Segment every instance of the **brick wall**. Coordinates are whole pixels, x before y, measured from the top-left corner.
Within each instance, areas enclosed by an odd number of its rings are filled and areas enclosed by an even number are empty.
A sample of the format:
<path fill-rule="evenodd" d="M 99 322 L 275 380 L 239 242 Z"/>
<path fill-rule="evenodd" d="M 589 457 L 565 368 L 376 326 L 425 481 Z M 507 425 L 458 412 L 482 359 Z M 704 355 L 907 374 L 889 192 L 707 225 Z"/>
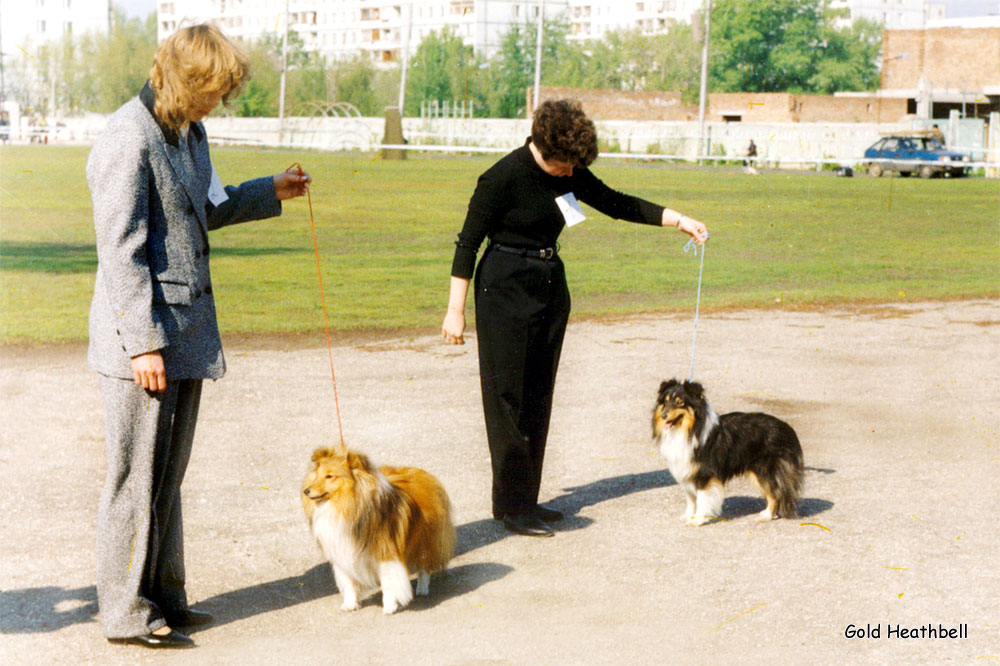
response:
<path fill-rule="evenodd" d="M 793 95 L 786 93 L 710 93 L 708 97 L 708 107 L 706 111 L 706 121 L 722 121 L 729 117 L 738 116 L 742 122 L 792 122 L 795 104 Z"/>
<path fill-rule="evenodd" d="M 710 121 L 724 121 L 726 116 L 740 115 L 741 122 L 872 122 L 895 121 L 906 114 L 906 99 L 879 99 L 874 95 L 859 97 L 840 97 L 825 95 L 798 95 L 786 93 L 716 93 L 709 95 L 709 106 L 706 116 Z"/>
<path fill-rule="evenodd" d="M 866 97 L 838 97 L 823 95 L 795 95 L 787 93 L 713 93 L 708 96 L 707 122 L 722 122 L 728 117 L 744 122 L 894 122 L 906 114 L 906 99 L 877 99 L 874 95 Z M 595 121 L 634 120 L 651 121 L 674 120 L 696 120 L 698 116 L 698 105 L 682 105 L 679 92 L 629 92 L 610 90 L 592 90 L 568 88 L 542 87 L 540 93 L 541 100 L 568 98 L 580 100 L 586 113 Z M 527 98 L 530 109 L 533 90 L 529 88 Z"/>
<path fill-rule="evenodd" d="M 680 91 L 629 92 L 606 89 L 582 89 L 558 87 L 541 87 L 539 96 L 542 101 L 562 99 L 567 98 L 579 100 L 585 112 L 592 120 L 654 120 L 665 121 L 690 119 L 690 107 L 682 104 Z M 528 87 L 527 92 L 527 117 L 531 118 L 531 111 L 534 107 L 533 100 L 534 87 Z M 694 106 L 694 116 L 697 117 L 697 106 Z"/>
<path fill-rule="evenodd" d="M 928 78 L 933 88 L 958 89 L 962 88 L 979 89 L 989 86 L 1000 86 L 1000 28 L 934 28 L 925 30 L 885 30 L 883 40 L 884 62 L 881 81 L 882 89 L 916 89 L 921 75 Z"/>

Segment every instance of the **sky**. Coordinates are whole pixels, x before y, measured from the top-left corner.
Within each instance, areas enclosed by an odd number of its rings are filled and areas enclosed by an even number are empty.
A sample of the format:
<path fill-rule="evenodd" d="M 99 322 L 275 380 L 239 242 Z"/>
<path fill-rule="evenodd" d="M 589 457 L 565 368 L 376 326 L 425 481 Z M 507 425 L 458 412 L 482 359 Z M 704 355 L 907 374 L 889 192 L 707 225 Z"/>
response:
<path fill-rule="evenodd" d="M 976 16 L 1000 12 L 1000 0 L 935 0 L 944 3 L 947 7 L 947 18 L 955 18 L 969 16 Z M 127 16 L 132 17 L 144 18 L 156 9 L 156 0 L 113 0 L 113 4 L 123 8 Z"/>

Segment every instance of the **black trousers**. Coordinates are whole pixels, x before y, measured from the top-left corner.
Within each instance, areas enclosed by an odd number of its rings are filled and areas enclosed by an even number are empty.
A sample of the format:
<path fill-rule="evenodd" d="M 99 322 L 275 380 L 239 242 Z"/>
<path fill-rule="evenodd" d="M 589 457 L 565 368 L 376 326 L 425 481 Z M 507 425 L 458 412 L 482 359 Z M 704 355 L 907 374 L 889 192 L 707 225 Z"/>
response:
<path fill-rule="evenodd" d="M 478 266 L 475 277 L 476 321 L 482 395 L 487 435 L 492 464 L 492 505 L 494 517 L 530 511 L 537 503 L 557 369 L 570 308 L 570 297 L 566 283 L 564 266 L 558 256 L 548 260 L 518 256 L 488 248 Z"/>

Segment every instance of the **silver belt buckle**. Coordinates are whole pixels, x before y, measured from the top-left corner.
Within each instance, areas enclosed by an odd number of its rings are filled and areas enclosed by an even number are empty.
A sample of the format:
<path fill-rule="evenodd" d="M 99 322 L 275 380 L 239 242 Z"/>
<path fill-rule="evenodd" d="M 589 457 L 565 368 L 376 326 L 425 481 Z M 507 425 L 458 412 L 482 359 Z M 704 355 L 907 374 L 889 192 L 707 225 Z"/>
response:
<path fill-rule="evenodd" d="M 549 248 L 544 248 L 539 251 L 540 258 L 547 260 L 553 258 L 555 252 L 553 247 L 547 247 Z"/>

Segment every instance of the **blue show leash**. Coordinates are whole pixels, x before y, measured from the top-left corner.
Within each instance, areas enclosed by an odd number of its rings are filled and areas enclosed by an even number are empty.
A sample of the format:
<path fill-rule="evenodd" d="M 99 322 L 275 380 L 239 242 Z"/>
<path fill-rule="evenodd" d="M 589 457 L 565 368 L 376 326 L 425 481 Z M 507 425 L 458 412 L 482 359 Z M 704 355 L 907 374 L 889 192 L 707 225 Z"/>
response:
<path fill-rule="evenodd" d="M 703 244 L 701 255 L 698 278 L 695 319 L 694 320 L 694 330 L 692 339 L 691 360 L 689 375 L 689 381 L 693 381 L 693 374 L 699 313 L 704 259 L 706 246 Z M 692 249 L 695 256 L 698 256 L 698 246 L 694 239 L 690 239 L 683 248 L 684 253 L 688 253 Z M 709 234 L 705 234 L 705 241 L 709 240 Z"/>

